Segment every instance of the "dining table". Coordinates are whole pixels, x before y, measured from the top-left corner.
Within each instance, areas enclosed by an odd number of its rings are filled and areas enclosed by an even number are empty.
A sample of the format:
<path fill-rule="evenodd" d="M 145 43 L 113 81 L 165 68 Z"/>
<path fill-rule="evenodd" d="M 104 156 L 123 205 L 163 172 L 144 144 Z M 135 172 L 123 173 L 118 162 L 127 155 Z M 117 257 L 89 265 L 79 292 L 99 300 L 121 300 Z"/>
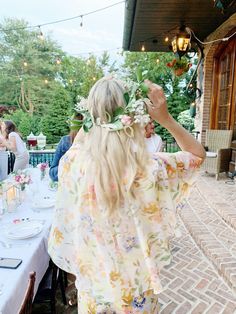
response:
<path fill-rule="evenodd" d="M 0 258 L 10 258 L 23 260 L 22 262 L 16 269 L 0 268 L 0 314 L 18 314 L 21 305 L 27 288 L 30 272 L 35 271 L 36 277 L 34 293 L 36 293 L 39 285 L 49 265 L 50 258 L 47 251 L 47 243 L 51 225 L 54 206 L 55 204 L 56 193 L 55 189 L 50 188 L 49 179 L 48 177 L 40 181 L 40 169 L 29 169 L 32 174 L 32 180 L 34 184 L 27 186 L 25 198 L 19 206 L 12 211 L 8 212 L 6 211 L 0 215 Z"/>

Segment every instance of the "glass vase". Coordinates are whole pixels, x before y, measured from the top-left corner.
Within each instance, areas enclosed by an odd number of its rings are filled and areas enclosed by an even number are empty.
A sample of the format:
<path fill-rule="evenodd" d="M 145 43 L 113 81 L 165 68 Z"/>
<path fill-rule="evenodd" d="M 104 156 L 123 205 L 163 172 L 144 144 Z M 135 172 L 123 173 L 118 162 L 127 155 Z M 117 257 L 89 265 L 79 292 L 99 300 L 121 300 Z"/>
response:
<path fill-rule="evenodd" d="M 19 195 L 19 203 L 21 204 L 25 201 L 26 197 L 26 190 L 25 186 L 21 186 L 20 188 Z"/>
<path fill-rule="evenodd" d="M 43 170 L 42 169 L 40 177 L 41 181 L 44 180 L 46 173 L 46 172 L 47 171 Z"/>

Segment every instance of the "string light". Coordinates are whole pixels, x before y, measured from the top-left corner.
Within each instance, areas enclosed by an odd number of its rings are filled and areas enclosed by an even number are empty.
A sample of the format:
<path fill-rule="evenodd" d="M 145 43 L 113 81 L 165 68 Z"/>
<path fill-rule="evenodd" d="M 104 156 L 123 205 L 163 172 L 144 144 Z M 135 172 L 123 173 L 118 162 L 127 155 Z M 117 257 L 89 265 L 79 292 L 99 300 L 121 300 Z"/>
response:
<path fill-rule="evenodd" d="M 69 82 L 72 83 L 73 83 L 73 79 L 70 79 Z"/>
<path fill-rule="evenodd" d="M 143 44 L 142 43 L 141 50 L 142 51 L 144 52 L 145 50 L 145 45 Z"/>
<path fill-rule="evenodd" d="M 45 84 L 48 84 L 48 80 L 46 78 L 44 81 Z"/>
<path fill-rule="evenodd" d="M 57 65 L 61 64 L 61 61 L 58 57 L 56 60 L 56 64 L 59 64 Z"/>
<path fill-rule="evenodd" d="M 156 63 L 159 63 L 160 61 L 161 60 L 157 58 Z"/>
<path fill-rule="evenodd" d="M 76 19 L 80 18 L 80 19 L 85 16 L 86 16 L 102 11 L 118 5 L 122 3 L 125 3 L 125 0 L 118 2 L 99 9 L 75 16 L 68 18 L 57 20 L 45 23 L 39 25 L 39 24 L 31 26 L 27 26 L 15 28 L 6 29 L 0 28 L 0 31 L 7 32 L 5 31 L 19 30 L 26 29 L 30 29 L 38 27 L 60 23 Z"/>
<path fill-rule="evenodd" d="M 81 18 L 80 27 L 84 26 L 83 25 L 83 16 L 81 14 Z"/>
<path fill-rule="evenodd" d="M 169 37 L 167 35 L 164 40 L 166 41 L 164 42 L 168 42 L 169 41 Z"/>
<path fill-rule="evenodd" d="M 39 33 L 38 37 L 40 40 L 44 40 L 44 36 L 42 31 L 40 27 L 41 26 L 37 26 L 39 27 Z"/>
<path fill-rule="evenodd" d="M 93 81 L 97 80 L 96 79 L 96 77 L 93 77 Z"/>
<path fill-rule="evenodd" d="M 28 65 L 28 64 L 25 60 L 23 63 L 24 67 L 27 67 Z"/>
<path fill-rule="evenodd" d="M 227 41 L 236 34 L 236 31 L 232 34 L 230 36 L 221 38 L 206 42 L 202 42 L 195 34 L 193 30 L 189 28 L 187 28 L 191 33 L 197 41 L 203 45 L 213 44 L 214 43 L 220 41 Z"/>

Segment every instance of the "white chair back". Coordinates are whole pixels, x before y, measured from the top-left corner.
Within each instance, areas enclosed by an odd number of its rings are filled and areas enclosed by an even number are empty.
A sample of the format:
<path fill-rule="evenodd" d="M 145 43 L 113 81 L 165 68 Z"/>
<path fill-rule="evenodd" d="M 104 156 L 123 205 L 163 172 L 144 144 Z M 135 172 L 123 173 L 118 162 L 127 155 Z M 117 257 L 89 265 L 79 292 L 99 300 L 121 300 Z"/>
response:
<path fill-rule="evenodd" d="M 8 152 L 6 151 L 0 151 L 0 181 L 5 180 L 8 174 Z"/>

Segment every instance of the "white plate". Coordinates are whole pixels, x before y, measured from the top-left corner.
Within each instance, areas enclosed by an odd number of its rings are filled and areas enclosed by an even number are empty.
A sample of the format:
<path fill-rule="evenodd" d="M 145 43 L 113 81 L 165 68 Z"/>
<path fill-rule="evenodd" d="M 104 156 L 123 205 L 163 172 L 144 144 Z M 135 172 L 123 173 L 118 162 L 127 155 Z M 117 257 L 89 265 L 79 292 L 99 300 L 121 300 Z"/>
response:
<path fill-rule="evenodd" d="M 5 236 L 10 239 L 16 240 L 17 239 L 25 239 L 33 237 L 37 235 L 41 232 L 43 228 L 43 224 L 39 222 L 31 221 L 24 221 L 26 222 L 21 222 L 17 224 L 9 224 L 5 232 Z"/>
<path fill-rule="evenodd" d="M 32 205 L 30 206 L 33 208 L 40 209 L 44 209 L 53 207 L 55 204 L 55 199 L 49 197 L 45 197 L 38 200 L 33 201 Z"/>

